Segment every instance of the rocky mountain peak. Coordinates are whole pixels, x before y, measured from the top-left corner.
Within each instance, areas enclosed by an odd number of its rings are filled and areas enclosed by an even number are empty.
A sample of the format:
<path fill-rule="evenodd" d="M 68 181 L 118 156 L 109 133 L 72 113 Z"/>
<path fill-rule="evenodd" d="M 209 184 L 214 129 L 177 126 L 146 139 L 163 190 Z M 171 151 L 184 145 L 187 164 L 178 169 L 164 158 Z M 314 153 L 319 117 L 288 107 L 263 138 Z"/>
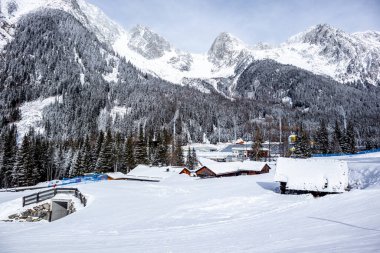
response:
<path fill-rule="evenodd" d="M 243 42 L 239 39 L 228 33 L 224 32 L 217 36 L 208 52 L 208 57 L 211 62 L 217 65 L 231 65 L 235 63 L 235 59 L 242 53 L 240 52 L 247 50 Z"/>
<path fill-rule="evenodd" d="M 148 59 L 153 59 L 162 57 L 166 52 L 171 50 L 171 46 L 169 42 L 164 38 L 147 27 L 140 25 L 138 25 L 130 30 L 130 39 L 128 43 L 129 48 L 137 52 L 143 56 Z"/>

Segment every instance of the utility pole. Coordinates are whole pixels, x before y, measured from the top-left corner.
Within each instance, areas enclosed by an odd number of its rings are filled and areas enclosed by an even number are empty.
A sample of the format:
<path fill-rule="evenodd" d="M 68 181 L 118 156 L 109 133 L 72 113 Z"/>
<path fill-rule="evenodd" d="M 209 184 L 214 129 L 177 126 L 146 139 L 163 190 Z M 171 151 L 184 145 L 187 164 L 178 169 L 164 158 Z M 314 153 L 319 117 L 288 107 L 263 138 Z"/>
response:
<path fill-rule="evenodd" d="M 220 144 L 220 123 L 218 118 L 217 122 L 218 126 L 218 141 Z"/>
<path fill-rule="evenodd" d="M 283 145 L 282 142 L 282 116 L 280 113 L 279 120 L 280 134 L 280 138 L 279 149 L 283 150 L 282 151 L 282 152 L 280 150 L 280 157 L 282 153 L 282 158 L 284 156 L 283 152 L 284 150 L 282 146 Z"/>

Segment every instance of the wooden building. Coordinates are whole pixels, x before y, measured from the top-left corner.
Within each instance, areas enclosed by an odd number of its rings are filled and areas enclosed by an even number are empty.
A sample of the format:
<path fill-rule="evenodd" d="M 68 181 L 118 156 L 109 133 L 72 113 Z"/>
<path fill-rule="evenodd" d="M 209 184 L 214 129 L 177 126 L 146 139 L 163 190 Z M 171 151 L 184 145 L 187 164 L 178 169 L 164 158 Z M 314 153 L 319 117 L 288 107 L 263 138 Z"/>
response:
<path fill-rule="evenodd" d="M 239 162 L 216 162 L 212 160 L 203 158 L 198 159 L 202 167 L 194 173 L 199 177 L 205 178 L 216 177 L 226 177 L 246 175 L 256 175 L 265 173 L 269 173 L 270 168 L 268 164 L 264 162 L 249 161 Z"/>
<path fill-rule="evenodd" d="M 270 169 L 271 169 L 269 165 L 268 164 L 264 162 L 250 161 L 244 161 L 240 167 L 239 170 L 241 175 L 255 175 L 269 173 Z"/>
<path fill-rule="evenodd" d="M 195 174 L 199 177 L 204 178 L 217 177 L 217 174 L 208 168 L 209 167 L 204 166 L 203 167 L 196 171 Z"/>

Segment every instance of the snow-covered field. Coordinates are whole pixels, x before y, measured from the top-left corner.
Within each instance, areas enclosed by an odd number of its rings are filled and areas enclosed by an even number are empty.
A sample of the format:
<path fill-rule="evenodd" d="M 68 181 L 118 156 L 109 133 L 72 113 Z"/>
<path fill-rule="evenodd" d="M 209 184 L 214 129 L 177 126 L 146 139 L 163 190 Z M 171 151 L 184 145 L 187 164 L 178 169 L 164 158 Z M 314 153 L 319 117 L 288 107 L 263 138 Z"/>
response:
<path fill-rule="evenodd" d="M 89 196 L 89 205 L 70 216 L 52 223 L 0 223 L 0 252 L 174 252 L 380 252 L 380 158 L 376 157 L 348 158 L 351 171 L 350 180 L 362 180 L 361 190 L 356 189 L 343 194 L 314 198 L 310 195 L 281 195 L 275 192 L 278 183 L 273 183 L 274 171 L 266 175 L 197 180 L 183 175 L 175 175 L 158 183 L 127 181 L 104 181 L 99 183 L 78 185 L 79 190 Z M 11 193 L 0 193 L 0 210 L 6 208 L 10 203 L 31 192 Z"/>

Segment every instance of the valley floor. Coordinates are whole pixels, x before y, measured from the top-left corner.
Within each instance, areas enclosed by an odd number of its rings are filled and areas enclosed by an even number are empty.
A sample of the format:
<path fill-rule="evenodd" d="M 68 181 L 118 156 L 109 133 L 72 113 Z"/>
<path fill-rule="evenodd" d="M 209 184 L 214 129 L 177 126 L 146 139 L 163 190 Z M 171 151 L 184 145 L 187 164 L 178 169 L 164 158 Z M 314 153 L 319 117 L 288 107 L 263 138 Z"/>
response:
<path fill-rule="evenodd" d="M 310 195 L 281 195 L 275 192 L 278 185 L 272 182 L 274 172 L 264 175 L 199 180 L 180 175 L 172 177 L 159 183 L 150 183 L 127 181 L 109 181 L 76 186 L 90 198 L 88 206 L 65 218 L 52 223 L 10 223 L 0 222 L 0 252 L 135 252 L 369 252 L 380 252 L 380 180 L 366 180 L 380 175 L 380 158 L 363 158 L 362 163 L 357 157 L 350 165 L 357 183 L 363 185 L 362 189 L 338 195 L 332 195 L 321 198 L 314 198 Z M 30 192 L 4 193 L 0 194 L 0 213 L 22 196 Z"/>

